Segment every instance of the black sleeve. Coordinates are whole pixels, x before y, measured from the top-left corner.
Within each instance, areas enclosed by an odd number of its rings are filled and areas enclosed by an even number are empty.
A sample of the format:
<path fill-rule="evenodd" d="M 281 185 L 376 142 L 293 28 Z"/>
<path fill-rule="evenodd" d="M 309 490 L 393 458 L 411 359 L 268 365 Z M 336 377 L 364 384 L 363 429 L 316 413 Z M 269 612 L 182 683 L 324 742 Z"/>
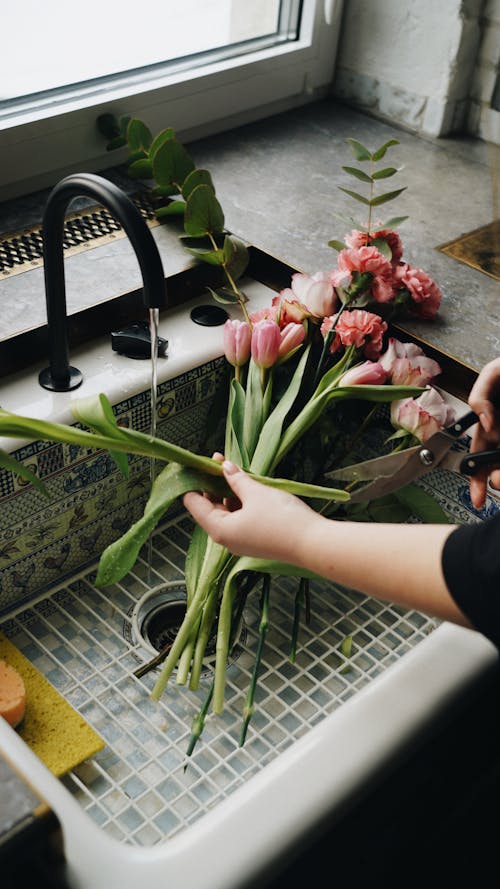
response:
<path fill-rule="evenodd" d="M 494 516 L 478 523 L 462 525 L 452 532 L 445 542 L 442 555 L 442 565 L 445 581 L 452 596 L 459 607 L 471 622 L 473 626 L 500 648 L 500 512 Z"/>

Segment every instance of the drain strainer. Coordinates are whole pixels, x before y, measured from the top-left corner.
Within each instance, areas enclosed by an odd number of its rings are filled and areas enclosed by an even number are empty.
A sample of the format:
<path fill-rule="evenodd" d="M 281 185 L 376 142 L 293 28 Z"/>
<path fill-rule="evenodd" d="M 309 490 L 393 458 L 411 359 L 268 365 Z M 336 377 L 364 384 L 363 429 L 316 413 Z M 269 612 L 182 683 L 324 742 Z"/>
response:
<path fill-rule="evenodd" d="M 149 590 L 135 605 L 131 615 L 131 641 L 135 644 L 139 644 L 151 654 L 155 656 L 173 642 L 185 615 L 186 609 L 186 587 L 184 581 L 171 581 L 162 584 Z M 213 639 L 208 642 L 204 663 L 207 668 L 211 667 L 215 661 L 216 649 L 216 639 L 215 634 Z M 237 641 L 243 643 L 246 637 L 246 629 L 242 619 Z M 233 649 L 232 661 L 236 660 L 236 654 Z"/>

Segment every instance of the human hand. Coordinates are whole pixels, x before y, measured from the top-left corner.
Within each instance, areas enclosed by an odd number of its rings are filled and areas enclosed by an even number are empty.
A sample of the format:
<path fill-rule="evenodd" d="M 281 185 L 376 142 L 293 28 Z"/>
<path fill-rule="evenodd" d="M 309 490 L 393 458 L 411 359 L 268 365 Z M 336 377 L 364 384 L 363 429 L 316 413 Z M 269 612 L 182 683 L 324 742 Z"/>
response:
<path fill-rule="evenodd" d="M 470 449 L 471 453 L 482 450 L 489 450 L 500 446 L 500 380 L 500 357 L 485 365 L 471 390 L 468 401 L 470 406 L 479 417 L 479 422 L 473 429 L 471 445 Z M 479 509 L 484 506 L 487 488 L 488 478 L 492 487 L 500 489 L 500 469 L 493 470 L 490 468 L 470 478 L 470 493 L 472 502 L 475 508 Z"/>
<path fill-rule="evenodd" d="M 264 558 L 300 565 L 301 544 L 304 530 L 317 515 L 314 511 L 298 498 L 286 492 L 277 490 L 257 482 L 232 462 L 223 461 L 223 470 L 225 478 L 237 500 L 218 502 L 196 492 L 187 492 L 182 501 L 197 523 L 201 525 L 213 540 L 229 549 L 233 554 Z M 215 459 L 220 459 L 220 455 L 214 455 Z"/>

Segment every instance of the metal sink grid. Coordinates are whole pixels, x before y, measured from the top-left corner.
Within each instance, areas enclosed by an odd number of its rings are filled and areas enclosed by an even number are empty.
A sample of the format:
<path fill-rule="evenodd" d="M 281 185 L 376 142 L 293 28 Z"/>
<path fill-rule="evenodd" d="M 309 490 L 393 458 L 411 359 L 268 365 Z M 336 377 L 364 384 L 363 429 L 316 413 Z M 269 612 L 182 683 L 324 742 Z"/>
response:
<path fill-rule="evenodd" d="M 430 633 L 436 623 L 415 611 L 407 612 L 328 583 L 311 583 L 311 625 L 301 624 L 296 663 L 289 660 L 293 606 L 297 580 L 285 578 L 272 579 L 270 622 L 256 696 L 256 708 L 244 747 L 238 747 L 242 710 L 251 674 L 259 624 L 258 589 L 250 595 L 244 616 L 245 630 L 227 674 L 226 707 L 222 716 L 209 714 L 202 737 L 189 760 L 185 755 L 192 721 L 205 697 L 211 677 L 207 668 L 197 693 L 171 682 L 159 703 L 152 702 L 149 695 L 155 680 L 154 672 L 137 679 L 132 672 L 152 655 L 131 640 L 130 619 L 133 607 L 150 586 L 180 578 L 192 527 L 190 519 L 183 514 L 155 535 L 151 566 L 142 557 L 123 582 L 99 591 L 93 584 L 95 569 L 85 572 L 9 618 L 1 629 L 105 740 L 106 748 L 62 779 L 88 815 L 104 830 L 121 841 L 148 846 L 159 843 L 185 829 L 351 697 Z M 352 654 L 347 663 L 339 646 L 348 634 L 353 638 Z"/>

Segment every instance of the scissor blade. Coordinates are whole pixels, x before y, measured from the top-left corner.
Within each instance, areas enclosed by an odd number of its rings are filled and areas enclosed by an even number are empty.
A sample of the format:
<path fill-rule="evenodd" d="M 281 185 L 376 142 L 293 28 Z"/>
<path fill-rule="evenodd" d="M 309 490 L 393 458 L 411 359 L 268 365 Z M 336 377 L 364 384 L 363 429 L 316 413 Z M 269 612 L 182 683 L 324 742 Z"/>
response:
<path fill-rule="evenodd" d="M 369 483 L 351 493 L 351 502 L 364 502 L 384 496 L 410 483 L 436 467 L 448 453 L 455 442 L 455 438 L 443 431 L 439 431 L 429 438 L 425 445 L 421 445 L 399 452 L 348 467 L 343 470 L 336 470 L 328 474 L 329 478 L 338 479 L 337 471 L 341 473 L 340 480 L 355 482 L 369 481 Z"/>

